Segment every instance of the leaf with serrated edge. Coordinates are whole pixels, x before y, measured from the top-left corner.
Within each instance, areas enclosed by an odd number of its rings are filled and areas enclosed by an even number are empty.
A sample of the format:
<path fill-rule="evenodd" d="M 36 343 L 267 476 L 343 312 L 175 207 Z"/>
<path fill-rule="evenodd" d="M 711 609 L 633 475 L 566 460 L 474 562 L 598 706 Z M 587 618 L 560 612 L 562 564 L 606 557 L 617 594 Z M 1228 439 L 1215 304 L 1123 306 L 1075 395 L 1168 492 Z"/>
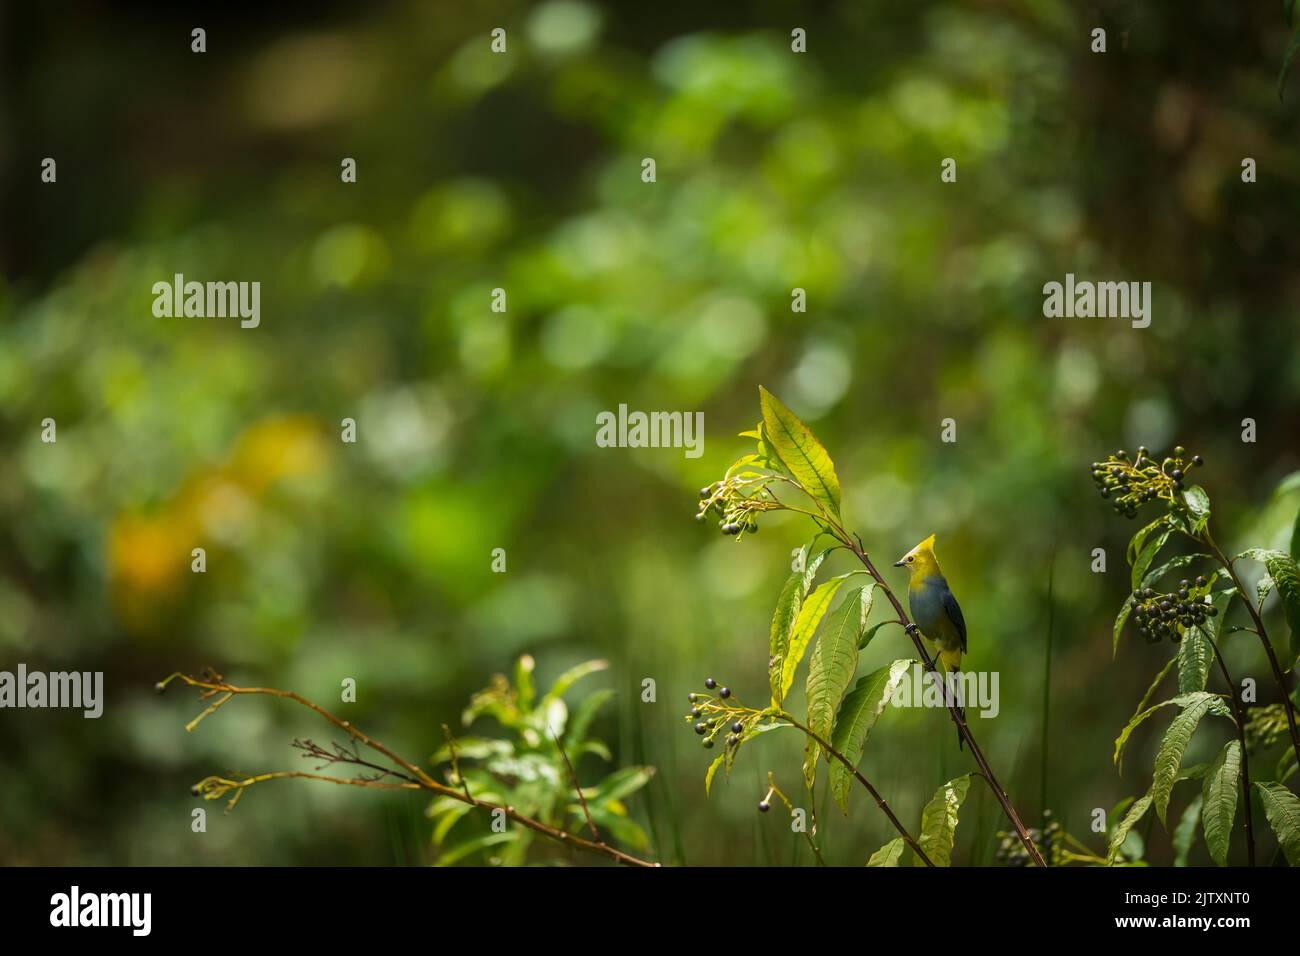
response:
<path fill-rule="evenodd" d="M 1127 812 L 1112 833 L 1108 844 L 1107 865 L 1113 864 L 1118 855 L 1129 833 L 1151 807 L 1153 800 L 1151 793 L 1147 794 L 1133 802 L 1129 807 Z"/>
<path fill-rule="evenodd" d="M 1254 783 L 1267 819 L 1289 864 L 1293 866 L 1300 866 L 1300 799 L 1282 784 L 1270 781 Z"/>
<path fill-rule="evenodd" d="M 1121 772 L 1123 768 L 1122 760 L 1124 749 L 1131 734 L 1137 727 L 1160 708 L 1171 705 L 1183 707 L 1201 698 L 1210 698 L 1218 703 L 1225 710 L 1227 709 L 1218 695 L 1202 692 L 1177 696 L 1135 713 L 1116 740 L 1113 761 Z M 1222 711 L 1215 709 L 1211 706 L 1211 712 L 1222 715 Z"/>
<path fill-rule="evenodd" d="M 1203 779 L 1202 794 L 1202 822 L 1207 848 L 1213 860 L 1220 866 L 1225 866 L 1236 811 L 1241 765 L 1241 746 L 1238 740 L 1234 739 L 1227 742 L 1217 755 Z"/>
<path fill-rule="evenodd" d="M 849 593 L 828 619 L 818 634 L 810 660 L 806 689 L 808 708 L 807 726 L 824 740 L 830 740 L 836 712 L 857 667 L 857 644 L 865 619 L 862 606 L 868 601 L 873 588 L 859 588 Z M 815 764 L 820 748 L 810 739 L 813 746 L 806 752 L 805 781 L 815 778 Z"/>
<path fill-rule="evenodd" d="M 773 395 L 760 385 L 760 401 L 767 438 L 778 457 L 790 473 L 813 499 L 823 506 L 832 518 L 839 522 L 841 494 L 839 482 L 831 459 L 825 448 L 808 427 Z"/>
<path fill-rule="evenodd" d="M 840 587 L 850 575 L 844 574 L 826 581 L 816 587 L 804 600 L 790 634 L 787 651 L 784 658 L 779 701 L 783 701 L 792 685 L 798 667 L 801 662 L 812 637 Z"/>
<path fill-rule="evenodd" d="M 897 867 L 906 845 L 902 837 L 897 837 L 885 844 L 871 855 L 866 865 L 870 867 Z"/>
<path fill-rule="evenodd" d="M 913 662 L 909 658 L 896 661 L 861 678 L 840 706 L 831 740 L 832 746 L 854 766 L 858 764 L 863 752 L 867 736 Z M 851 771 L 837 759 L 829 762 L 832 793 L 842 811 L 847 814 L 847 799 L 852 780 Z"/>
<path fill-rule="evenodd" d="M 1186 629 L 1179 645 L 1177 654 L 1179 689 L 1181 694 L 1191 693 L 1205 690 L 1212 656 L 1212 651 L 1206 631 L 1200 626 L 1193 626 Z M 1207 619 L 1207 624 L 1214 619 Z"/>
<path fill-rule="evenodd" d="M 1184 751 L 1201 719 L 1209 708 L 1214 695 L 1202 694 L 1189 696 L 1194 697 L 1173 720 L 1166 732 L 1156 757 L 1153 774 L 1152 793 L 1158 817 L 1165 824 L 1168 804 Z"/>
<path fill-rule="evenodd" d="M 783 586 L 773 617 L 770 629 L 769 685 L 774 703 L 780 704 L 784 698 L 782 683 L 784 672 L 784 662 L 789 651 L 791 634 L 797 621 L 809 587 L 814 579 L 817 571 L 829 550 L 810 557 L 811 551 L 816 542 L 816 538 L 802 548 L 803 560 L 803 570 L 792 572 Z"/>
<path fill-rule="evenodd" d="M 917 839 L 919 845 L 935 866 L 949 866 L 958 822 L 958 812 L 969 790 L 970 774 L 957 777 L 942 785 L 923 809 L 920 834 Z"/>

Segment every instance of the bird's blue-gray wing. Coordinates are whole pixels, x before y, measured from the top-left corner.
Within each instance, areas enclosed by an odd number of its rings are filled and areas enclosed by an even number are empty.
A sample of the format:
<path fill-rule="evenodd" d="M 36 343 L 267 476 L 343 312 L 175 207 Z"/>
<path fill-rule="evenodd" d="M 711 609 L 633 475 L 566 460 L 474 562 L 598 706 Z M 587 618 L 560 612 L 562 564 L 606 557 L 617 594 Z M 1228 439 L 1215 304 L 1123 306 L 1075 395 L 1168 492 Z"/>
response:
<path fill-rule="evenodd" d="M 962 651 L 967 652 L 967 628 L 960 607 L 951 591 L 945 589 L 943 596 L 943 606 L 945 611 L 959 634 Z"/>

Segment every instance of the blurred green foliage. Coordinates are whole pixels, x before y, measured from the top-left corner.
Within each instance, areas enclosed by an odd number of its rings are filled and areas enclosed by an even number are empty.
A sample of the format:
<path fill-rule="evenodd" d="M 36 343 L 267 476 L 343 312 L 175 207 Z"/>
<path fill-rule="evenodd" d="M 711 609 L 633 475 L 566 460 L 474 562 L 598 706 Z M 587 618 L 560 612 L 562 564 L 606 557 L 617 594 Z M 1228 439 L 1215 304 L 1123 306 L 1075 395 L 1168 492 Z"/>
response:
<path fill-rule="evenodd" d="M 189 783 L 211 771 L 284 769 L 306 717 L 259 699 L 186 736 L 193 702 L 151 694 L 159 676 L 211 663 L 236 681 L 290 687 L 325 703 L 350 676 L 360 691 L 345 713 L 403 754 L 431 753 L 465 698 L 526 651 L 543 663 L 542 682 L 599 655 L 615 704 L 592 731 L 613 743 L 615 763 L 659 770 L 628 809 L 665 863 L 809 862 L 802 840 L 754 809 L 770 769 L 795 765 L 800 742 L 773 734 L 706 800 L 699 782 L 708 757 L 681 734 L 677 709 L 708 672 L 750 696 L 764 693 L 771 599 L 806 528 L 778 519 L 744 547 L 690 521 L 694 492 L 742 450 L 759 382 L 779 393 L 836 455 L 848 525 L 891 560 L 931 532 L 970 626 L 970 668 L 1002 670 L 1002 715 L 974 729 L 1019 807 L 1032 818 L 1044 800 L 1070 830 L 1139 789 L 1146 754 L 1123 779 L 1108 771 L 1111 740 L 1159 663 L 1142 644 L 1109 645 L 1127 530 L 1092 499 L 1086 465 L 1114 446 L 1189 444 L 1203 453 L 1225 547 L 1282 543 L 1295 510 L 1255 511 L 1298 460 L 1300 365 L 1296 336 L 1299 173 L 1293 103 L 1278 104 L 1274 82 L 1289 33 L 1272 5 L 1011 2 L 631 4 L 413 2 L 209 14 L 207 54 L 188 52 L 192 16 L 163 5 L 7 5 L 0 15 L 4 88 L 0 125 L 0 662 L 106 671 L 107 709 L 98 722 L 65 712 L 0 712 L 0 861 L 15 863 L 389 863 L 433 860 L 425 800 L 288 784 L 191 834 Z M 942 715 L 893 711 L 863 765 L 902 818 L 914 821 L 935 787 L 968 768 Z M 1153 325 L 1042 318 L 1041 286 L 1066 274 L 1154 282 Z M 150 287 L 174 275 L 262 281 L 262 325 L 152 316 Z M 632 408 L 705 411 L 706 454 L 595 447 L 595 414 L 624 402 Z M 840 815 L 818 806 L 827 862 L 858 864 L 893 835 L 878 814 Z M 973 787 L 955 863 L 992 861 L 1000 821 L 995 803 Z M 898 655 L 901 637 L 872 644 L 863 673 Z M 489 30 L 507 27 L 509 54 L 490 54 Z M 1053 683 L 1044 715 L 1045 646 L 1051 631 Z M 1093 26 L 1108 28 L 1109 53 L 1088 52 Z M 1092 548 L 1108 549 L 1111 573 L 1090 573 Z M 42 157 L 58 158 L 58 183 L 39 183 Z M 807 29 L 809 53 L 788 52 L 792 27 Z M 205 576 L 187 568 L 194 546 L 209 550 Z M 357 444 L 337 441 L 342 418 L 357 419 Z M 939 183 L 939 162 L 958 159 L 958 182 Z M 342 158 L 357 159 L 358 183 L 339 182 Z M 807 289 L 808 313 L 790 312 L 791 288 Z M 1242 418 L 1257 419 L 1259 442 L 1240 443 Z M 1259 182 L 1241 182 L 1242 157 L 1259 161 Z M 957 443 L 939 442 L 940 420 L 958 421 Z M 39 441 L 43 418 L 58 420 L 58 443 Z M 508 313 L 488 308 L 496 287 L 508 290 Z M 640 182 L 645 156 L 657 159 L 657 183 Z M 657 681 L 658 703 L 640 702 L 645 677 Z M 508 572 L 491 573 L 495 547 L 507 549 Z"/>

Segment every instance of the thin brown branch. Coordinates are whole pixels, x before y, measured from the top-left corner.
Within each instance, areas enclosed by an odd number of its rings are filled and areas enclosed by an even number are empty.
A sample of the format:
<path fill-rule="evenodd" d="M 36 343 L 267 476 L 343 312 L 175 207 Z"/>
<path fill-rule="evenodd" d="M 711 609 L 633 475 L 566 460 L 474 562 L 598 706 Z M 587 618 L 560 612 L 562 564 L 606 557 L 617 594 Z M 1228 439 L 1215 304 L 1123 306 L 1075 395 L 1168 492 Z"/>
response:
<path fill-rule="evenodd" d="M 907 829 L 893 812 L 884 799 L 869 781 L 848 758 L 815 732 L 788 713 L 781 710 L 776 716 L 786 721 L 809 737 L 831 756 L 841 762 L 853 775 L 872 797 L 879 807 L 912 850 L 926 866 L 933 867 L 933 863 Z"/>
<path fill-rule="evenodd" d="M 569 772 L 572 783 L 593 839 L 599 840 L 599 833 L 593 821 L 573 765 L 569 759 L 557 734 L 551 729 L 551 734 Z"/>
<path fill-rule="evenodd" d="M 368 748 L 382 755 L 410 775 L 412 783 L 382 783 L 371 780 L 346 780 L 292 771 L 284 771 L 248 778 L 244 781 L 224 781 L 238 788 L 240 795 L 252 782 L 289 777 L 300 777 L 350 785 L 386 789 L 421 789 L 482 809 L 503 812 L 508 819 L 560 843 L 603 856 L 628 866 L 655 867 L 660 864 L 635 857 L 599 840 L 590 841 L 520 813 L 512 807 L 474 798 L 467 793 L 436 781 L 417 765 L 399 756 L 382 743 L 368 736 L 350 722 L 340 718 L 296 692 L 267 687 L 242 687 L 230 684 L 213 672 L 203 679 L 179 672 L 171 675 L 156 686 L 161 692 L 175 679 L 200 690 L 202 699 L 218 695 L 226 695 L 187 726 L 187 731 L 235 695 L 260 695 L 290 700 L 312 711 Z"/>

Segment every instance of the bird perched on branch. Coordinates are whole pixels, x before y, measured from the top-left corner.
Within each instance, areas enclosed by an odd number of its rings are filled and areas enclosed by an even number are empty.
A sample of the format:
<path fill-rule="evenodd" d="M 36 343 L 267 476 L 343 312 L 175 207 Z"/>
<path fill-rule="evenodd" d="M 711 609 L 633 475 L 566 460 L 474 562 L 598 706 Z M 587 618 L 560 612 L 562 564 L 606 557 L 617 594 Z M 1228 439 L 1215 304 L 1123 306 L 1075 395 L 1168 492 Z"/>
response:
<path fill-rule="evenodd" d="M 909 573 L 909 603 L 912 617 L 932 653 L 936 654 L 946 674 L 955 676 L 956 687 L 960 689 L 961 658 L 967 647 L 967 628 L 959 605 L 939 567 L 934 551 L 935 536 L 932 534 L 896 562 L 894 566 L 906 568 Z M 959 748 L 963 743 L 959 728 L 958 735 Z M 965 716 L 964 709 L 958 708 L 964 722 Z"/>

